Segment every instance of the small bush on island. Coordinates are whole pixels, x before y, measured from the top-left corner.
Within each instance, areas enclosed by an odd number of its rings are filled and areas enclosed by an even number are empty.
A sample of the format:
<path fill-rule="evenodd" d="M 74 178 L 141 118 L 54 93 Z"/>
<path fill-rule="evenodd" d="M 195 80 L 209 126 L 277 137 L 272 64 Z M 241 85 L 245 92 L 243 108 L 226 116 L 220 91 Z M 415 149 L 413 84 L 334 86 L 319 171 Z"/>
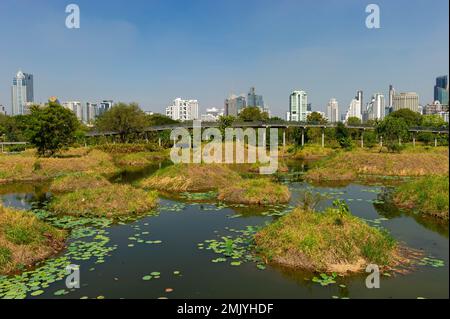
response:
<path fill-rule="evenodd" d="M 393 202 L 400 208 L 413 210 L 423 215 L 436 217 L 449 221 L 449 176 L 428 176 L 423 178 L 418 179 L 407 182 L 399 186 L 395 191 L 393 195 Z"/>
<path fill-rule="evenodd" d="M 286 203 L 289 201 L 291 195 L 287 186 L 275 183 L 266 178 L 257 178 L 255 179 L 245 179 L 235 183 L 231 183 L 227 186 L 223 187 L 219 189 L 218 199 L 227 202 L 254 205 L 264 205 Z"/>
<path fill-rule="evenodd" d="M 57 214 L 79 216 L 83 216 L 106 217 L 111 218 L 123 216 L 144 214 L 149 212 L 157 206 L 158 196 L 157 192 L 149 192 L 126 185 L 111 184 L 113 185 L 91 189 L 82 189 L 69 193 L 54 197 L 50 203 L 49 210 Z"/>
<path fill-rule="evenodd" d="M 106 178 L 101 175 L 93 173 L 74 173 L 68 175 L 59 177 L 54 180 L 50 186 L 50 192 L 57 193 L 70 192 L 82 189 L 90 189 L 103 187 L 111 185 L 111 184 Z"/>
<path fill-rule="evenodd" d="M 384 231 L 371 227 L 362 220 L 352 215 L 344 202 L 336 201 L 333 208 L 329 208 L 320 213 L 310 210 L 297 208 L 291 213 L 282 217 L 273 223 L 266 226 L 254 236 L 258 251 L 267 261 L 290 267 L 313 271 L 334 272 L 344 274 L 348 272 L 362 272 L 368 264 L 374 263 L 382 267 L 391 267 L 396 265 L 401 258 L 398 252 L 398 246 L 395 240 Z"/>
<path fill-rule="evenodd" d="M 63 248 L 65 239 L 67 235 L 65 231 L 59 230 L 41 221 L 34 214 L 27 212 L 5 208 L 0 204 L 0 275 L 12 273 L 25 267 L 31 266 L 37 262 L 55 254 Z"/>
<path fill-rule="evenodd" d="M 177 164 L 175 165 L 169 166 L 157 171 L 156 173 L 140 182 L 138 186 L 145 188 L 150 188 L 168 192 L 174 191 L 179 192 L 184 192 L 188 191 L 197 192 L 213 190 L 219 189 L 231 183 L 242 180 L 239 174 L 233 171 L 224 165 L 216 164 Z"/>

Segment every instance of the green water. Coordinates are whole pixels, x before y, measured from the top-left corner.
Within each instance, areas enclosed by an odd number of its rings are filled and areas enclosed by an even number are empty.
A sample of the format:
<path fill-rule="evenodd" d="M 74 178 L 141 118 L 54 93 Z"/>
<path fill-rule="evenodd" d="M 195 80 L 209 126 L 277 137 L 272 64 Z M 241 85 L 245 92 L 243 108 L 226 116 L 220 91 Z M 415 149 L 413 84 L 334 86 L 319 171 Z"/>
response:
<path fill-rule="evenodd" d="M 420 218 L 412 212 L 400 212 L 388 204 L 382 196 L 385 190 L 383 184 L 318 187 L 302 182 L 300 172 L 308 167 L 300 163 L 290 164 L 290 173 L 279 176 L 280 180 L 288 185 L 293 195 L 289 205 L 265 208 L 231 207 L 202 196 L 183 194 L 174 194 L 169 198 L 161 198 L 159 210 L 153 214 L 134 221 L 125 221 L 120 224 L 83 228 L 84 234 L 73 234 L 68 243 L 68 249 L 57 256 L 16 278 L 6 277 L 0 278 L 0 296 L 15 296 L 33 298 L 145 298 L 350 298 L 449 298 L 448 260 L 449 256 L 448 224 Z M 230 230 L 241 230 L 249 226 L 259 226 L 290 210 L 298 202 L 299 196 L 306 190 L 321 193 L 327 197 L 319 204 L 319 209 L 328 206 L 337 198 L 346 200 L 353 214 L 365 219 L 373 226 L 385 228 L 400 242 L 409 247 L 422 250 L 426 256 L 443 261 L 445 266 L 418 265 L 408 274 L 390 274 L 381 276 L 380 289 L 366 289 L 364 274 L 337 279 L 337 283 L 325 287 L 311 281 L 315 274 L 268 265 L 264 270 L 258 269 L 255 262 L 245 262 L 238 266 L 229 265 L 231 260 L 224 262 L 211 262 L 220 256 L 198 244 L 205 241 L 236 233 Z M 42 205 L 50 195 L 46 193 L 47 184 L 16 184 L 0 186 L 0 196 L 6 206 L 28 209 Z M 126 171 L 112 179 L 122 183 L 131 183 L 168 163 Z M 80 289 L 66 289 L 65 284 L 64 264 L 80 265 Z M 161 273 L 155 278 L 144 280 L 152 272 Z M 46 279 L 45 271 L 52 273 L 50 280 Z M 38 290 L 38 296 L 30 295 Z M 174 291 L 166 292 L 167 287 Z"/>

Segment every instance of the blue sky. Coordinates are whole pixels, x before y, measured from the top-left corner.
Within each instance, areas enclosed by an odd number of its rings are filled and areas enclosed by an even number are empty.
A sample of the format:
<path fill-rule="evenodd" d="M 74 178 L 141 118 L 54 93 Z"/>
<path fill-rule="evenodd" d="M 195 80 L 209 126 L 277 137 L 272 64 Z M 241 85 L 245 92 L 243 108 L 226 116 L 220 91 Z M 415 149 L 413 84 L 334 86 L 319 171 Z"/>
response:
<path fill-rule="evenodd" d="M 126 1 L 101 0 L 64 1 L 58 0 L 0 0 L 0 104 L 10 107 L 10 89 L 12 78 L 19 68 L 35 75 L 35 100 L 46 101 L 49 96 L 56 95 L 62 100 L 97 101 L 103 99 L 128 102 L 136 101 L 146 110 L 161 112 L 176 97 L 199 99 L 201 110 L 212 106 L 223 107 L 223 100 L 231 93 L 245 93 L 254 85 L 275 115 L 283 116 L 287 110 L 289 93 L 296 88 L 306 90 L 315 109 L 323 111 L 330 97 L 337 97 L 342 114 L 358 89 L 363 89 L 366 101 L 375 92 L 386 93 L 389 84 L 393 84 L 398 91 L 415 91 L 419 93 L 422 105 L 433 100 L 433 87 L 436 76 L 448 74 L 449 64 L 449 4 L 447 0 L 385 0 L 381 1 L 341 0 L 133 0 Z M 65 27 L 65 7 L 70 3 L 78 4 L 81 11 L 81 29 L 71 31 Z M 368 30 L 365 25 L 366 15 L 365 8 L 368 3 L 377 3 L 381 10 L 381 28 Z"/>

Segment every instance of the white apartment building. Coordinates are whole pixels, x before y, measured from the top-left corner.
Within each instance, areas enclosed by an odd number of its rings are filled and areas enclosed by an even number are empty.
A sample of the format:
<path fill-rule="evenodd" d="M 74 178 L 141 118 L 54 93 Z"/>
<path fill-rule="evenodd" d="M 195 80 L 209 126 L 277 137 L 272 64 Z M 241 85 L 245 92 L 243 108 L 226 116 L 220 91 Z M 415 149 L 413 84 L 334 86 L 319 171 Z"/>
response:
<path fill-rule="evenodd" d="M 344 118 L 345 122 L 347 122 L 350 117 L 356 117 L 362 120 L 361 105 L 361 101 L 356 98 L 353 98 L 350 103 L 347 111 Z"/>
<path fill-rule="evenodd" d="M 291 95 L 290 94 L 289 105 L 289 114 L 287 115 L 287 119 L 291 121 L 304 122 L 306 122 L 307 118 L 307 93 L 304 91 L 293 91 Z"/>
<path fill-rule="evenodd" d="M 166 108 L 166 115 L 174 120 L 187 121 L 191 120 L 195 120 L 199 118 L 198 111 L 199 104 L 197 100 L 184 100 L 180 98 L 176 98 L 171 105 Z"/>
<path fill-rule="evenodd" d="M 328 102 L 327 109 L 327 118 L 329 122 L 334 123 L 339 121 L 339 112 L 338 101 L 334 98 L 333 98 Z"/>
<path fill-rule="evenodd" d="M 371 101 L 367 110 L 368 116 L 368 120 L 381 120 L 384 118 L 385 114 L 385 99 L 384 95 L 380 93 L 376 93 L 373 97 Z"/>
<path fill-rule="evenodd" d="M 79 101 L 68 101 L 62 103 L 62 106 L 70 110 L 75 114 L 79 121 L 84 121 L 85 119 L 82 103 Z"/>

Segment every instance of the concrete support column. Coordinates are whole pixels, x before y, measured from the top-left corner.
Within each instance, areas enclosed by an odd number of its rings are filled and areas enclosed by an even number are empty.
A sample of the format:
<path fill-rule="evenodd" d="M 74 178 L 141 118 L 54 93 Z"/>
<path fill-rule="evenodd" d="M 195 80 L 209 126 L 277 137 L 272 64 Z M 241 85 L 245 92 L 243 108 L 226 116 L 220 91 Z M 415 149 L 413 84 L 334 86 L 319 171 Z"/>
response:
<path fill-rule="evenodd" d="M 162 145 L 161 137 L 158 138 L 158 144 L 160 148 Z"/>
<path fill-rule="evenodd" d="M 322 128 L 322 148 L 324 148 L 325 136 L 324 132 L 325 130 L 326 129 Z"/>
<path fill-rule="evenodd" d="M 287 130 L 283 129 L 283 148 L 287 147 L 286 146 L 286 131 Z"/>
<path fill-rule="evenodd" d="M 399 138 L 398 140 L 399 142 L 400 147 L 402 145 L 401 138 Z"/>
<path fill-rule="evenodd" d="M 305 128 L 302 128 L 301 139 L 301 145 L 303 148 L 305 140 L 304 136 L 305 132 L 304 133 Z"/>
<path fill-rule="evenodd" d="M 364 130 L 362 130 L 361 133 L 361 148 L 364 148 Z"/>
<path fill-rule="evenodd" d="M 414 149 L 416 145 L 416 138 L 414 133 L 413 135 L 413 145 Z"/>
<path fill-rule="evenodd" d="M 382 149 L 383 145 L 383 138 L 384 137 L 380 136 L 380 146 Z"/>
<path fill-rule="evenodd" d="M 435 144 L 435 147 L 437 147 L 437 139 L 436 135 L 434 140 Z"/>

